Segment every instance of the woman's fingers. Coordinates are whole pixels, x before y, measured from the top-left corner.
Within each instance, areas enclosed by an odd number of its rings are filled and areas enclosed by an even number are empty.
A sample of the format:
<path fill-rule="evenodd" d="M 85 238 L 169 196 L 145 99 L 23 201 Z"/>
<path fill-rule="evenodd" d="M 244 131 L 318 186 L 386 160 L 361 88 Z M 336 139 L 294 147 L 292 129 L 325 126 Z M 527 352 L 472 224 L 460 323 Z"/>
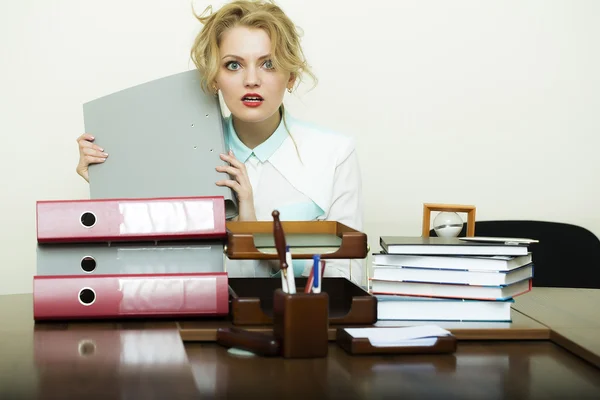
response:
<path fill-rule="evenodd" d="M 219 186 L 225 186 L 229 187 L 239 193 L 241 189 L 241 186 L 237 181 L 233 180 L 221 180 L 216 182 L 216 184 Z"/>
<path fill-rule="evenodd" d="M 80 149 L 84 149 L 88 148 L 96 150 L 100 152 L 104 152 L 104 149 L 99 146 L 98 145 L 93 143 L 94 138 L 92 135 L 88 134 L 84 134 L 79 137 L 78 136 L 77 142 L 79 146 Z"/>
<path fill-rule="evenodd" d="M 240 169 L 244 169 L 245 171 L 245 165 L 235 158 L 235 157 L 231 151 L 230 150 L 229 154 L 221 154 L 220 157 L 223 160 L 230 163 L 233 166 Z"/>
<path fill-rule="evenodd" d="M 249 186 L 250 182 L 245 169 L 241 169 L 233 166 L 217 166 L 216 169 L 219 172 L 228 173 L 232 177 L 233 177 L 241 184 Z"/>
<path fill-rule="evenodd" d="M 105 161 L 107 159 L 104 157 L 99 157 L 89 156 L 85 156 L 84 159 L 88 164 L 101 163 Z"/>
<path fill-rule="evenodd" d="M 85 148 L 82 150 L 84 155 L 89 156 L 104 158 L 105 158 L 109 155 L 107 153 L 91 148 Z"/>
<path fill-rule="evenodd" d="M 219 186 L 227 186 L 234 190 L 237 194 L 240 201 L 252 200 L 252 187 L 244 164 L 242 163 L 234 157 L 231 151 L 229 155 L 221 154 L 221 159 L 229 163 L 229 166 L 216 166 L 216 171 L 228 173 L 228 174 L 235 179 L 221 180 L 215 183 Z"/>
<path fill-rule="evenodd" d="M 236 192 L 240 202 L 244 202 L 248 201 L 252 202 L 252 190 L 250 185 L 246 185 L 242 184 L 235 180 L 230 179 L 228 180 L 221 180 L 216 182 L 216 186 L 225 186 L 230 188 Z"/>
<path fill-rule="evenodd" d="M 226 172 L 235 177 L 242 184 L 246 185 L 250 185 L 250 182 L 247 173 L 245 165 L 243 163 L 236 159 L 231 150 L 228 155 L 226 154 L 220 154 L 221 159 L 229 163 L 231 166 L 218 166 L 216 171 L 222 172 Z"/>
<path fill-rule="evenodd" d="M 237 177 L 243 173 L 241 170 L 232 166 L 217 166 L 216 169 L 217 171 L 227 173 L 232 176 L 233 176 Z"/>
<path fill-rule="evenodd" d="M 95 140 L 94 136 L 90 134 L 86 133 L 81 134 L 76 140 L 78 142 L 80 142 L 82 140 L 91 141 Z"/>
<path fill-rule="evenodd" d="M 80 141 L 79 144 L 81 149 L 93 149 L 102 152 L 104 151 L 104 149 L 97 145 L 91 142 L 85 141 Z"/>
<path fill-rule="evenodd" d="M 84 133 L 76 139 L 79 151 L 79 161 L 76 170 L 79 175 L 89 182 L 88 167 L 90 164 L 103 163 L 108 155 L 101 147 L 92 142 L 96 139 L 92 134 Z"/>
<path fill-rule="evenodd" d="M 98 163 L 101 163 L 105 161 L 108 154 L 91 147 L 84 147 L 79 149 L 81 153 L 80 160 L 80 165 L 86 165 Z"/>

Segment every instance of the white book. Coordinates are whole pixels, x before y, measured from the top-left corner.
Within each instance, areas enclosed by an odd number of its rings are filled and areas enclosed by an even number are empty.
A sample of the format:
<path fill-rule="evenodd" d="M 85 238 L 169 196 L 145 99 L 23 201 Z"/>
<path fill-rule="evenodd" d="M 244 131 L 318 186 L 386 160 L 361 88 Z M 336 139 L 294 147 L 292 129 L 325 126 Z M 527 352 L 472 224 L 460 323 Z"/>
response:
<path fill-rule="evenodd" d="M 371 279 L 372 291 L 373 294 L 393 294 L 413 296 L 436 297 L 465 299 L 486 300 L 505 300 L 527 292 L 531 290 L 531 279 L 529 279 L 506 286 L 482 286 L 428 283 L 386 281 Z"/>
<path fill-rule="evenodd" d="M 457 299 L 429 298 L 406 296 L 390 296 L 382 295 L 377 297 L 378 320 L 435 321 L 485 322 L 512 322 L 511 315 L 511 306 L 515 301 L 511 299 L 504 301 L 488 301 Z"/>
<path fill-rule="evenodd" d="M 467 270 L 509 271 L 523 266 L 532 262 L 532 253 L 521 256 L 449 256 L 423 255 L 403 255 L 395 254 L 377 253 L 372 255 L 372 263 L 378 265 L 416 267 Z"/>
<path fill-rule="evenodd" d="M 475 270 L 459 270 L 432 268 L 404 267 L 399 267 L 374 264 L 372 278 L 378 280 L 395 281 L 418 282 L 460 284 L 484 286 L 493 286 L 508 285 L 533 277 L 533 263 L 510 271 L 505 271 L 499 272 L 495 271 Z"/>

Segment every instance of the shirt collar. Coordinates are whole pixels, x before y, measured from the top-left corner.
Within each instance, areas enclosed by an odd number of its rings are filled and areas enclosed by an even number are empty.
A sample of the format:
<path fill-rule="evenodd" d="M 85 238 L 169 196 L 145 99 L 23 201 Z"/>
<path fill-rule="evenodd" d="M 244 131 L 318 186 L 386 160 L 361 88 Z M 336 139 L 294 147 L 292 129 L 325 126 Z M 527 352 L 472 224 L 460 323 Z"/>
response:
<path fill-rule="evenodd" d="M 232 117 L 228 116 L 226 121 L 225 128 L 225 139 L 227 148 L 233 151 L 236 158 L 240 161 L 244 163 L 254 154 L 261 162 L 266 162 L 277 150 L 288 136 L 282 119 L 278 127 L 272 135 L 264 142 L 253 149 L 248 148 L 238 137 L 233 125 Z"/>

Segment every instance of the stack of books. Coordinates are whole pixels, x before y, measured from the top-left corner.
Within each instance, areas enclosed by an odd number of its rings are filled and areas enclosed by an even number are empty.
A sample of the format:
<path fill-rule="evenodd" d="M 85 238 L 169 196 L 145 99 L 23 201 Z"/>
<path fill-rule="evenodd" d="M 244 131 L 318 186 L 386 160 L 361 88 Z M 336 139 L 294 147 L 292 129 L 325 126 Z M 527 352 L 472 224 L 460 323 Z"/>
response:
<path fill-rule="evenodd" d="M 536 240 L 513 238 L 458 238 L 381 236 L 380 240 L 381 252 L 373 254 L 372 263 L 371 291 L 378 299 L 378 320 L 511 322 L 511 306 L 514 297 L 530 291 L 533 277 L 533 264 L 529 244 Z"/>

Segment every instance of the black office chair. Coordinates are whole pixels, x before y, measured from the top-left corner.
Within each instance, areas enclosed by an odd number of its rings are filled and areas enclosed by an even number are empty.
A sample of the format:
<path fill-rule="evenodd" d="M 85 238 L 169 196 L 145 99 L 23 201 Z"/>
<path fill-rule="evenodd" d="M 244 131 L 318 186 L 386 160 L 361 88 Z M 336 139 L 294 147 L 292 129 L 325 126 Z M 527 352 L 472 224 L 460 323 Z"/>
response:
<path fill-rule="evenodd" d="M 531 244 L 529 248 L 532 253 L 534 268 L 533 286 L 544 287 L 600 288 L 600 240 L 590 231 L 582 227 L 570 224 L 553 222 L 522 220 L 499 220 L 495 221 L 475 221 L 475 236 L 512 237 L 538 239 L 539 243 Z M 459 236 L 466 236 L 466 222 L 465 224 Z M 431 229 L 430 236 L 436 236 L 435 231 Z"/>

